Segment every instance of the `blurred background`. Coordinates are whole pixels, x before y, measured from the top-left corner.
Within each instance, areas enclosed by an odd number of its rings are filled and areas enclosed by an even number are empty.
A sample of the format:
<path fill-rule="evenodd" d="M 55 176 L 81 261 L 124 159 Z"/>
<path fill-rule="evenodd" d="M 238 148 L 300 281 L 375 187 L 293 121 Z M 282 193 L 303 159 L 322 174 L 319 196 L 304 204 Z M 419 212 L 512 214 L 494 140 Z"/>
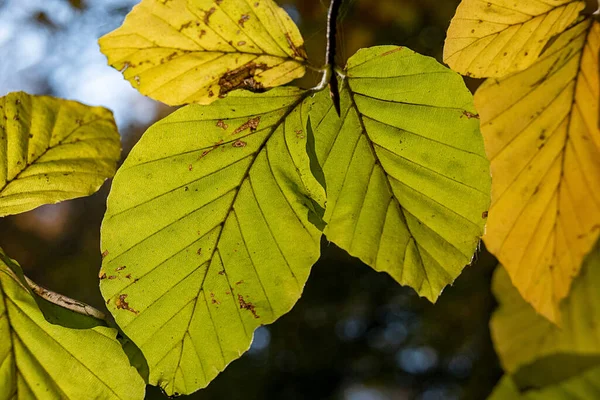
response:
<path fill-rule="evenodd" d="M 399 286 L 387 275 L 376 272 L 324 240 L 322 258 L 314 267 L 303 296 L 293 310 L 273 324 L 257 329 L 251 350 L 239 360 L 234 362 L 206 388 L 185 399 L 259 399 L 318 399 L 363 400 L 411 399 L 425 400 L 484 399 L 502 374 L 490 340 L 488 322 L 495 305 L 490 289 L 491 274 L 496 262 L 483 248 L 452 287 L 447 288 L 435 306 L 417 296 L 412 289 Z M 47 94 L 110 108 L 114 112 L 122 136 L 123 159 L 148 126 L 174 110 L 142 96 L 125 81 L 119 72 L 109 67 L 96 42 L 99 37 L 118 27 L 138 0 L 0 0 L 0 96 L 19 89 L 34 94 Z M 110 181 L 92 197 L 41 207 L 29 213 L 0 219 L 0 246 L 22 265 L 28 275 L 41 285 L 105 310 L 98 286 L 100 228 Z M 459 0 L 347 0 L 338 36 L 340 66 L 359 48 L 383 44 L 400 44 L 441 61 L 444 36 Z M 326 17 L 328 0 L 278 0 L 298 25 L 305 38 L 307 51 L 314 64 L 322 64 L 324 59 Z M 147 400 L 165 398 L 157 388 L 148 388 Z M 310 74 L 298 83 L 309 88 L 320 78 Z M 476 89 L 478 81 L 468 81 L 469 88 Z"/>

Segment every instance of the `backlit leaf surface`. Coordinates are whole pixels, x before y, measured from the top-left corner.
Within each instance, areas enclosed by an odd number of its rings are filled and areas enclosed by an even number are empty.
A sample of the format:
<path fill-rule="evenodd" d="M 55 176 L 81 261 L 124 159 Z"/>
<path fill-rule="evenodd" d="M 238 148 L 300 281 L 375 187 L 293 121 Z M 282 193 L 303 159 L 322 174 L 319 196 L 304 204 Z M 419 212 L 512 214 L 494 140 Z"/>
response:
<path fill-rule="evenodd" d="M 442 66 L 433 59 L 419 55 L 404 47 L 383 46 L 361 50 L 349 60 L 342 84 L 342 119 L 338 117 L 327 92 L 319 94 L 311 112 L 317 145 L 317 155 L 325 173 L 328 197 L 325 219 L 328 223 L 325 232 L 327 238 L 378 271 L 385 271 L 401 284 L 411 286 L 422 296 L 434 302 L 445 286 L 452 283 L 470 261 L 482 235 L 490 199 L 490 173 L 472 97 L 459 75 Z"/>
<path fill-rule="evenodd" d="M 600 398 L 600 366 L 586 371 L 565 381 L 536 390 L 532 390 L 522 393 L 509 375 L 503 377 L 488 400 L 590 400 Z"/>
<path fill-rule="evenodd" d="M 597 246 L 586 259 L 580 275 L 575 280 L 570 295 L 561 304 L 562 326 L 557 326 L 536 312 L 520 295 L 511 282 L 504 268 L 497 268 L 493 283 L 493 292 L 501 305 L 493 315 L 491 322 L 491 331 L 495 347 L 505 371 L 512 374 L 520 367 L 540 358 L 555 354 L 600 355 L 600 326 L 596 325 L 600 317 L 600 297 L 598 289 L 600 285 L 600 247 Z"/>
<path fill-rule="evenodd" d="M 127 80 L 143 94 L 171 105 L 194 103 L 208 104 L 236 89 L 241 88 L 255 90 L 282 85 L 305 74 L 306 55 L 302 38 L 296 26 L 284 10 L 271 0 L 142 0 L 126 18 L 123 26 L 99 39 L 101 50 L 108 58 L 109 64 L 122 72 Z"/>
<path fill-rule="evenodd" d="M 312 265 L 318 259 L 321 233 L 313 224 L 319 221 L 322 208 L 311 199 L 324 203 L 324 189 L 313 176 L 311 161 L 306 152 L 311 133 L 306 130 L 307 114 L 306 92 L 290 88 L 277 88 L 263 94 L 235 93 L 209 106 L 190 105 L 152 126 L 135 147 L 115 177 L 102 230 L 102 247 L 105 255 L 101 275 L 101 290 L 118 324 L 139 347 L 148 361 L 151 384 L 162 386 L 168 395 L 190 393 L 205 386 L 233 360 L 238 358 L 249 348 L 255 328 L 272 322 L 290 310 L 300 296 Z"/>
<path fill-rule="evenodd" d="M 101 107 L 91 107 L 75 102 L 44 96 L 34 96 L 18 92 L 0 98 L 0 216 L 4 216 L 24 212 L 42 205 L 89 195 L 97 191 L 104 181 L 115 173 L 116 163 L 120 155 L 120 138 L 111 112 Z"/>
<path fill-rule="evenodd" d="M 475 77 L 499 77 L 522 70 L 532 65 L 546 46 L 556 35 L 561 33 L 576 21 L 586 4 L 584 0 L 463 0 L 459 6 L 449 28 L 444 49 L 444 61 L 454 70 L 464 75 Z"/>
<path fill-rule="evenodd" d="M 568 293 L 572 280 L 579 272 L 582 261 L 595 243 L 600 230 L 600 132 L 598 125 L 600 86 L 598 78 L 598 59 L 600 44 L 600 23 L 587 20 L 562 34 L 535 64 L 522 72 L 503 78 L 486 81 L 476 93 L 475 102 L 480 113 L 487 154 L 491 161 L 493 178 L 492 193 L 493 202 L 484 239 L 488 248 L 504 266 L 521 294 L 540 313 L 552 321 L 559 321 L 558 304 Z"/>
<path fill-rule="evenodd" d="M 97 326 L 91 329 L 72 329 L 47 322 L 28 288 L 24 286 L 17 274 L 23 274 L 17 264 L 2 257 L 0 261 L 0 399 L 119 399 L 127 400 L 144 399 L 145 383 L 130 363 L 116 338 L 116 330 L 101 326 Z M 73 318 L 81 318 L 78 314 Z"/>

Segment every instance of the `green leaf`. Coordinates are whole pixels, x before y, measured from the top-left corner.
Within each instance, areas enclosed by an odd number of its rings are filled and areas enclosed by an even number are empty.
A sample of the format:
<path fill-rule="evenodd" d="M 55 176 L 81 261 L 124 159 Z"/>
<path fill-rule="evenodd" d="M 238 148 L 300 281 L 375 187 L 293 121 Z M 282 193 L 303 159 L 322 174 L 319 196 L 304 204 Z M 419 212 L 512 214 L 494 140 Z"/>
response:
<path fill-rule="evenodd" d="M 361 50 L 349 60 L 341 86 L 342 119 L 338 118 L 327 93 L 318 94 L 310 115 L 316 136 L 317 155 L 325 173 L 328 198 L 325 220 L 328 224 L 324 232 L 328 239 L 377 270 L 387 272 L 401 284 L 411 286 L 422 296 L 435 302 L 445 286 L 451 283 L 470 262 L 482 234 L 490 198 L 490 173 L 472 97 L 459 75 L 440 65 L 434 59 L 422 56 L 402 47 L 384 46 Z"/>
<path fill-rule="evenodd" d="M 321 207 L 314 200 L 324 203 L 324 190 L 313 176 L 307 150 L 311 132 L 306 129 L 308 93 L 293 88 L 277 88 L 263 94 L 239 92 L 209 106 L 189 105 L 149 128 L 115 176 L 102 229 L 103 260 L 101 290 L 119 326 L 140 348 L 149 363 L 151 384 L 158 385 L 169 395 L 189 393 L 205 386 L 232 361 L 249 348 L 255 327 L 272 322 L 290 310 L 300 296 L 312 265 L 318 259 L 321 233 L 310 221 L 319 222 Z"/>
<path fill-rule="evenodd" d="M 126 18 L 123 26 L 101 38 L 99 42 L 101 50 L 107 57 L 110 65 L 121 71 L 129 82 L 143 94 L 171 105 L 194 103 L 208 104 L 236 89 L 258 90 L 281 85 L 304 75 L 307 62 L 302 38 L 296 26 L 284 10 L 271 0 L 252 1 L 248 0 L 142 0 Z"/>
<path fill-rule="evenodd" d="M 521 296 L 512 284 L 505 268 L 498 268 L 493 279 L 493 290 L 500 304 L 491 321 L 491 331 L 495 347 L 505 371 L 513 374 L 521 367 L 539 358 L 555 354 L 600 355 L 600 327 L 596 324 L 600 317 L 600 297 L 597 292 L 600 282 L 600 247 L 598 246 L 588 255 L 582 267 L 581 273 L 574 282 L 571 294 L 561 303 L 560 308 L 563 321 L 561 327 L 557 326 L 536 312 Z"/>
<path fill-rule="evenodd" d="M 600 398 L 600 366 L 586 371 L 565 381 L 549 386 L 539 390 L 532 390 L 521 393 L 517 386 L 509 375 L 505 375 L 497 386 L 488 400 L 590 400 Z"/>
<path fill-rule="evenodd" d="M 145 385 L 142 379 L 131 365 L 116 338 L 116 330 L 97 325 L 92 329 L 72 329 L 50 323 L 45 319 L 29 289 L 21 280 L 22 272 L 17 264 L 3 255 L 0 261 L 0 399 L 128 399 L 140 399 L 144 397 Z M 71 313 L 74 318 L 82 317 L 70 311 L 64 310 Z"/>
<path fill-rule="evenodd" d="M 97 191 L 104 181 L 115 173 L 116 163 L 120 155 L 120 138 L 111 112 L 101 107 L 91 107 L 75 102 L 44 96 L 31 96 L 20 91 L 0 98 L 0 217 L 27 211 L 42 205 L 55 203 L 66 200 L 89 195 Z"/>

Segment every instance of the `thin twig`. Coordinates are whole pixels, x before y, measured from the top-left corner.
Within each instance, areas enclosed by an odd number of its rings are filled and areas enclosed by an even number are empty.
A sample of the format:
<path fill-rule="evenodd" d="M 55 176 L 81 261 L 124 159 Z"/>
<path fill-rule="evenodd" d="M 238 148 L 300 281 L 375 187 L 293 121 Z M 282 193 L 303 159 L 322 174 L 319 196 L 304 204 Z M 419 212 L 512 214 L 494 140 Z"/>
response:
<path fill-rule="evenodd" d="M 35 294 L 44 299 L 54 304 L 72 311 L 76 313 L 102 320 L 106 319 L 105 314 L 91 306 L 44 288 L 34 282 L 26 276 L 25 277 L 27 283 Z"/>
<path fill-rule="evenodd" d="M 337 42 L 337 21 L 340 8 L 344 0 L 331 0 L 328 14 L 327 27 L 327 35 L 326 64 L 328 72 L 325 74 L 323 78 L 327 78 L 329 83 L 331 97 L 338 116 L 340 116 L 340 97 L 338 81 L 334 73 Z"/>

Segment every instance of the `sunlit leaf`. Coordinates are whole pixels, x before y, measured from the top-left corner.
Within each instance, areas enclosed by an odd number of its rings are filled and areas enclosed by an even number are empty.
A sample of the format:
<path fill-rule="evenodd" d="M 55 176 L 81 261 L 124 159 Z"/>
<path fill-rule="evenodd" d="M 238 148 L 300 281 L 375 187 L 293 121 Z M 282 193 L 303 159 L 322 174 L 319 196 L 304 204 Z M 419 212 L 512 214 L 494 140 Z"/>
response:
<path fill-rule="evenodd" d="M 532 65 L 538 58 L 547 44 L 557 35 L 561 33 L 575 22 L 586 5 L 585 0 L 463 0 L 459 6 L 449 28 L 444 49 L 444 61 L 454 70 L 464 75 L 475 77 L 499 77 L 522 70 Z"/>
<path fill-rule="evenodd" d="M 44 317 L 31 293 L 19 277 L 22 273 L 19 266 L 4 256 L 0 260 L 0 399 L 121 399 L 125 400 L 144 399 L 145 384 L 135 369 L 131 366 L 116 337 L 116 330 L 101 326 L 97 326 L 92 329 L 72 329 L 49 323 Z M 83 317 L 67 310 L 75 320 Z"/>
<path fill-rule="evenodd" d="M 590 400 L 600 398 L 600 366 L 595 368 L 588 370 L 581 374 L 573 377 L 568 380 L 545 387 L 539 390 L 532 390 L 521 393 L 517 386 L 509 375 L 503 377 L 488 400 Z"/>
<path fill-rule="evenodd" d="M 90 107 L 76 102 L 63 100 L 45 96 L 33 96 L 18 92 L 0 98 L 0 216 L 24 212 L 42 205 L 89 195 L 97 191 L 104 181 L 114 174 L 120 153 L 120 139 L 111 112 L 101 107 Z"/>
<path fill-rule="evenodd" d="M 387 272 L 401 284 L 411 286 L 422 296 L 435 301 L 445 286 L 452 283 L 470 261 L 482 235 L 490 199 L 490 174 L 472 96 L 465 86 L 460 76 L 429 58 L 402 47 L 384 46 L 360 51 L 349 60 L 345 79 L 342 83 L 342 120 L 338 118 L 327 93 L 319 94 L 310 115 L 314 126 L 318 157 L 325 174 L 328 198 L 325 219 L 328 224 L 325 231 L 327 238 L 375 269 Z"/>
<path fill-rule="evenodd" d="M 305 74 L 306 55 L 302 38 L 296 26 L 284 10 L 271 0 L 142 0 L 127 17 L 121 27 L 99 39 L 101 50 L 108 58 L 109 64 L 122 71 L 126 79 L 143 94 L 171 105 L 194 103 L 208 104 L 236 89 L 259 90 L 284 84 Z"/>
<path fill-rule="evenodd" d="M 491 331 L 495 347 L 505 371 L 512 374 L 520 367 L 530 363 L 535 360 L 549 355 L 564 354 L 600 355 L 600 327 L 597 323 L 600 319 L 600 297 L 598 289 L 600 285 L 600 247 L 597 246 L 587 258 L 579 276 L 575 280 L 570 295 L 561 304 L 560 310 L 564 322 L 560 328 L 537 313 L 520 295 L 511 282 L 504 268 L 497 268 L 493 283 L 493 291 L 500 304 L 491 321 Z"/>
<path fill-rule="evenodd" d="M 585 21 L 560 35 L 538 62 L 525 71 L 500 79 L 489 80 L 482 85 L 475 96 L 476 106 L 480 113 L 487 154 L 491 161 L 493 178 L 492 195 L 493 202 L 484 239 L 488 248 L 505 267 L 522 296 L 540 313 L 552 321 L 559 321 L 558 304 L 568 293 L 572 280 L 579 272 L 582 261 L 594 244 L 600 231 L 600 134 L 598 126 L 600 87 L 598 76 L 598 59 L 600 44 L 600 23 Z"/>
<path fill-rule="evenodd" d="M 119 326 L 142 350 L 150 369 L 150 383 L 161 386 L 168 395 L 190 393 L 205 386 L 232 361 L 249 348 L 255 327 L 272 322 L 290 310 L 300 296 L 312 265 L 318 259 L 321 233 L 311 222 L 318 223 L 320 206 L 311 199 L 324 203 L 324 189 L 313 176 L 311 161 L 307 154 L 308 143 L 314 143 L 309 130 L 305 129 L 307 117 L 306 92 L 290 88 L 277 88 L 263 94 L 239 92 L 209 106 L 189 105 L 154 125 L 144 135 L 115 177 L 102 230 L 102 247 L 105 255 L 101 276 L 101 290 Z"/>

